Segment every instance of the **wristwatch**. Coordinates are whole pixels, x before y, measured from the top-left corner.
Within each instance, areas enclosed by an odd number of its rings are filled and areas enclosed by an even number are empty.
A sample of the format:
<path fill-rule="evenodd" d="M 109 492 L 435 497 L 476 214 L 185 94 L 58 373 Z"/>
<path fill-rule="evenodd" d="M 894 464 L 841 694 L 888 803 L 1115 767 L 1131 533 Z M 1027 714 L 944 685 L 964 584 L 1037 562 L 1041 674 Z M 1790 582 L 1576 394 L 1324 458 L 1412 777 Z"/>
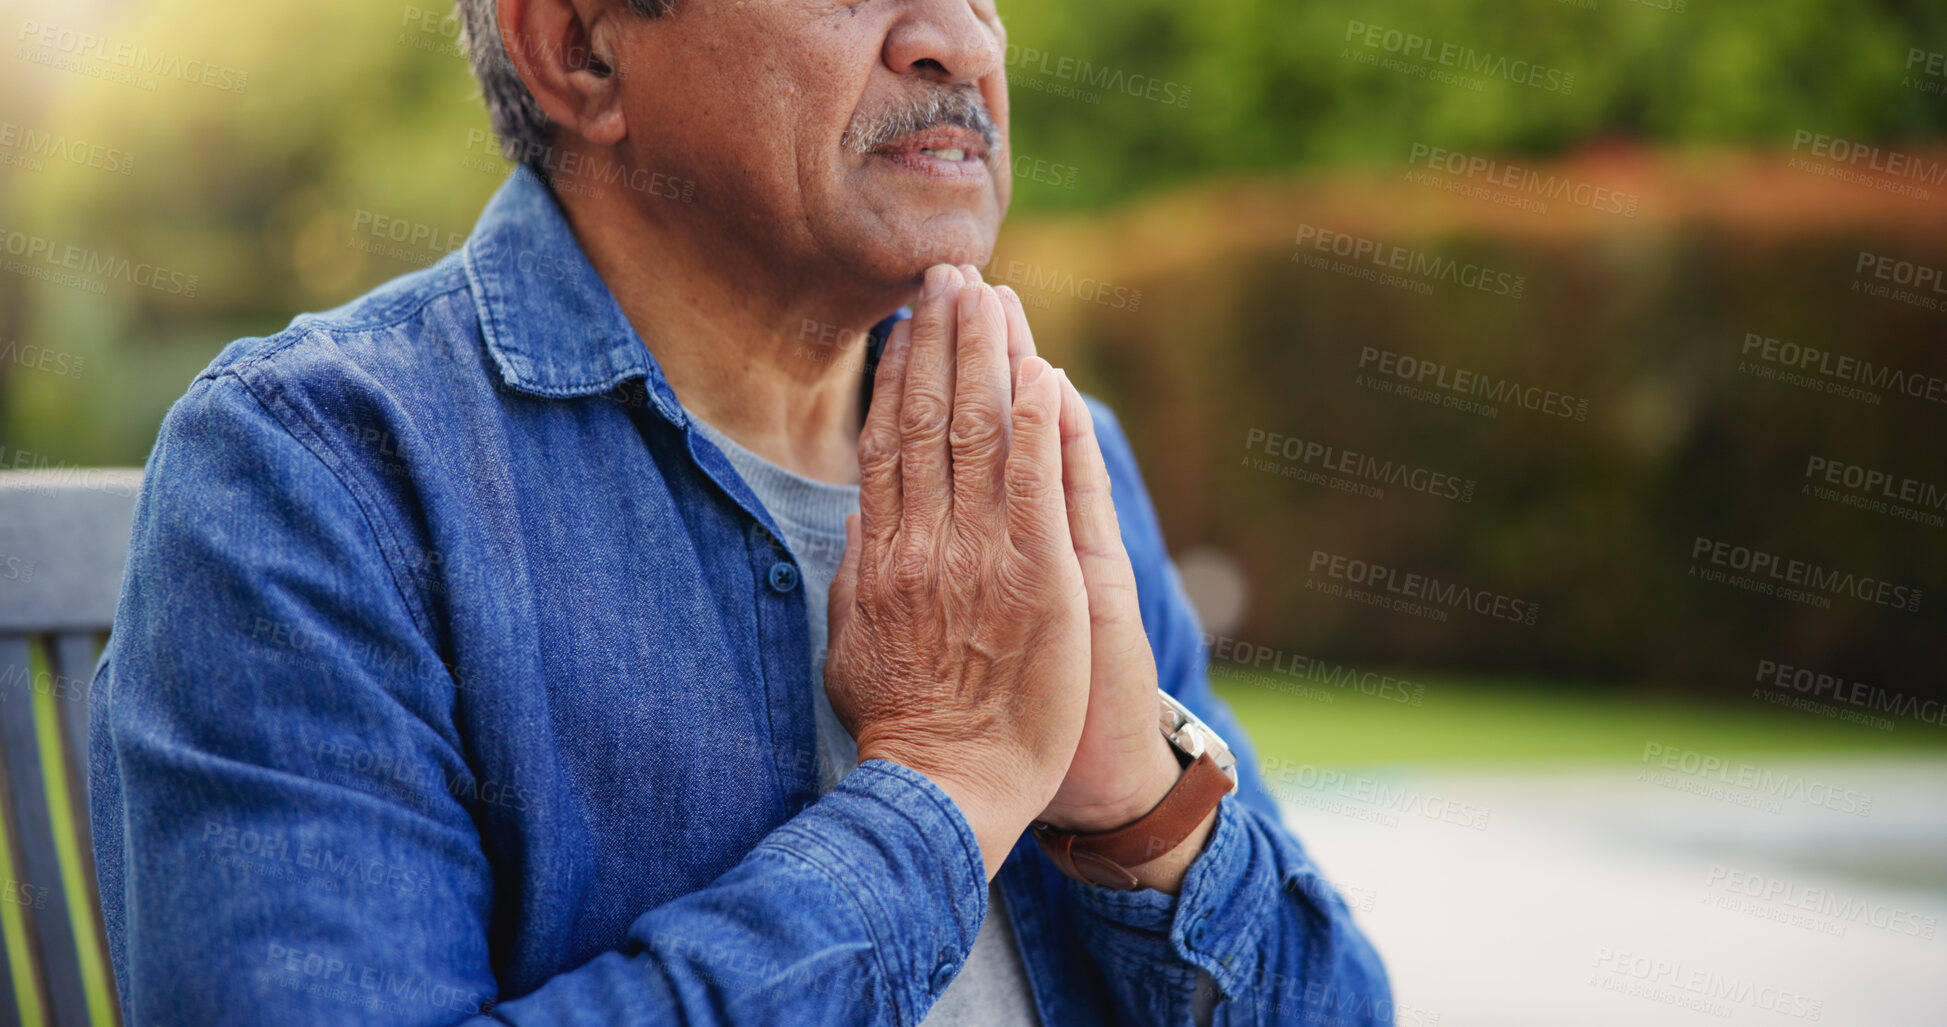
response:
<path fill-rule="evenodd" d="M 1146 863 L 1178 847 L 1224 797 L 1238 789 L 1236 757 L 1221 738 L 1174 697 L 1158 689 L 1161 703 L 1159 727 L 1186 770 L 1172 789 L 1155 808 L 1134 822 L 1109 831 L 1084 834 L 1060 830 L 1040 820 L 1032 825 L 1033 834 L 1045 854 L 1067 877 L 1116 890 L 1136 890 L 1140 882 L 1128 868 Z"/>

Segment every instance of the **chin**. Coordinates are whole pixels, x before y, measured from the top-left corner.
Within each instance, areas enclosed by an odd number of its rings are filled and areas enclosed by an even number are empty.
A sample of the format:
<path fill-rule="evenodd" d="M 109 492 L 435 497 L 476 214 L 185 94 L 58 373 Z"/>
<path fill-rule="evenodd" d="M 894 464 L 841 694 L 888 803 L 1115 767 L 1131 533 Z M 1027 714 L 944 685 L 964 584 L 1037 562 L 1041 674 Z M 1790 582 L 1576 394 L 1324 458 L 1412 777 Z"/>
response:
<path fill-rule="evenodd" d="M 910 226 L 903 226 L 893 233 L 887 256 L 896 260 L 915 282 L 922 278 L 926 269 L 939 263 L 985 265 L 994 253 L 999 218 L 967 211 L 939 215 Z"/>
<path fill-rule="evenodd" d="M 894 226 L 876 237 L 859 239 L 849 255 L 856 270 L 862 276 L 901 291 L 918 286 L 927 268 L 941 263 L 985 265 L 994 252 L 999 220 L 979 217 L 971 212 L 960 213 L 938 216 L 909 225 Z"/>

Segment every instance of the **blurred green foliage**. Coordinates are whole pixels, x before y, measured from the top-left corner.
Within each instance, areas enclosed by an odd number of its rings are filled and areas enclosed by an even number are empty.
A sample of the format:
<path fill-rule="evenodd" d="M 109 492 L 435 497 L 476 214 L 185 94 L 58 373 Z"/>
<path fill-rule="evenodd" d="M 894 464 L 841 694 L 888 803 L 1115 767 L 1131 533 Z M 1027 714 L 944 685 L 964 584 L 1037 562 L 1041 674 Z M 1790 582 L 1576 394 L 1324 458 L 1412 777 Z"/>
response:
<path fill-rule="evenodd" d="M 1117 5 L 1004 4 L 1020 182 L 1016 218 L 1051 209 L 1092 208 L 1215 174 L 1400 163 L 1415 143 L 1506 153 L 1550 153 L 1620 137 L 1666 143 L 1783 147 L 1800 128 L 1864 139 L 1933 139 L 1947 122 L 1947 103 L 1903 85 L 1908 51 L 1947 48 L 1947 9 L 1938 3 L 1843 0 L 1712 0 L 1676 13 L 1625 0 L 1606 0 L 1593 10 L 1549 0 L 1479 0 L 1431 6 L 1392 0 L 1235 0 L 1198 6 L 1145 0 Z M 499 179 L 499 164 L 479 137 L 486 125 L 448 7 L 436 0 L 274 5 L 244 0 L 133 0 L 109 15 L 44 3 L 26 17 L 241 71 L 249 78 L 240 94 L 168 79 L 150 91 L 15 60 L 3 68 L 6 119 L 135 154 L 135 172 L 123 176 L 56 164 L 36 173 L 0 166 L 0 207 L 7 227 L 196 274 L 195 296 L 126 289 L 95 297 L 0 276 L 0 338 L 55 340 L 91 366 L 86 386 L 0 372 L 0 430 L 17 447 L 76 464 L 139 462 L 165 406 L 221 339 L 275 330 L 295 311 L 334 305 L 412 265 L 358 252 L 348 228 L 360 210 L 462 234 Z M 1555 93 L 1492 78 L 1476 93 L 1356 62 L 1355 22 L 1574 72 L 1573 89 Z"/>
<path fill-rule="evenodd" d="M 1416 144 L 1526 160 L 1595 159 L 1579 173 L 1599 179 L 1637 159 L 1681 166 L 1740 151 L 1777 164 L 1802 130 L 1927 152 L 1947 126 L 1947 98 L 1914 87 L 1911 54 L 1947 51 L 1947 6 L 1933 0 L 1688 0 L 1679 12 L 1652 0 L 1470 0 L 1430 6 L 1393 0 L 1224 0 L 1199 6 L 1138 0 L 1115 5 L 1005 4 L 1018 189 L 1002 251 L 1036 266 L 1102 274 L 1145 295 L 1141 317 L 1056 294 L 1035 315 L 1087 384 L 1124 411 L 1174 543 L 1220 545 L 1248 568 L 1254 599 L 1247 637 L 1300 650 L 1414 665 L 1734 686 L 1758 656 L 1815 658 L 1904 685 L 1939 687 L 1937 618 L 1858 609 L 1808 611 L 1679 580 L 1689 538 L 1713 533 L 1926 583 L 1947 576 L 1932 530 L 1793 497 L 1797 461 L 1817 446 L 1947 482 L 1947 469 L 1911 442 L 1939 435 L 1932 410 L 1839 408 L 1736 375 L 1735 341 L 1751 330 L 1940 372 L 1938 317 L 1833 296 L 1853 253 L 1884 242 L 1883 225 L 1813 224 L 1806 213 L 1689 214 L 1577 227 L 1555 214 L 1525 227 L 1428 206 L 1439 194 L 1398 181 Z M 150 90 L 19 59 L 0 63 L 0 120 L 134 155 L 127 175 L 52 160 L 40 169 L 0 163 L 0 228 L 195 275 L 194 295 L 112 283 L 98 294 L 0 273 L 0 342 L 53 348 L 84 368 L 69 376 L 0 361 L 0 443 L 7 466 L 139 464 L 168 405 L 228 339 L 276 331 L 297 311 L 327 308 L 432 260 L 466 230 L 503 175 L 448 8 L 434 0 L 285 4 L 246 0 L 141 0 L 76 7 L 38 0 L 22 16 L 246 74 L 241 92 L 164 77 Z M 1464 292 L 1418 297 L 1300 268 L 1290 260 L 1299 222 L 1334 224 L 1336 200 L 1188 215 L 1167 204 L 1179 190 L 1221 196 L 1250 180 L 1293 195 L 1345 177 L 1391 189 L 1376 206 L 1430 211 L 1392 219 L 1386 241 L 1527 272 L 1530 299 L 1514 304 Z M 1544 604 L 1546 628 L 1430 624 L 1305 594 L 1303 567 L 1318 544 L 1494 587 Z M 1594 399 L 1587 426 L 1475 421 L 1353 388 L 1351 363 L 1366 344 L 1546 383 Z M 1464 508 L 1406 498 L 1376 504 L 1236 467 L 1250 429 L 1313 436 L 1478 478 L 1481 498 Z M 1389 33 L 1545 68 L 1552 90 L 1484 73 L 1476 90 L 1428 80 L 1423 62 L 1388 52 Z M 367 251 L 357 224 L 376 215 L 423 226 L 436 241 L 395 254 Z M 1111 241 L 1112 268 L 1054 244 L 1069 228 Z M 1937 223 L 1943 193 L 1911 204 L 1915 223 Z M 1947 263 L 1908 239 L 1900 252 Z"/>
<path fill-rule="evenodd" d="M 1868 140 L 1937 138 L 1947 124 L 1947 104 L 1901 85 L 1909 50 L 1947 48 L 1947 4 L 1916 0 L 1602 0 L 1589 8 L 1556 0 L 1243 0 L 1192 5 L 1145 0 L 1119 4 L 1002 4 L 1011 36 L 1010 71 L 1019 151 L 1081 168 L 1075 190 L 1023 193 L 1027 203 L 1083 207 L 1215 173 L 1317 166 L 1397 164 L 1415 143 L 1508 154 L 1551 155 L 1615 137 L 1671 145 L 1785 147 L 1800 128 Z M 1573 86 L 1556 93 L 1489 77 L 1482 91 L 1436 87 L 1424 79 L 1353 60 L 1355 54 L 1392 55 L 1364 44 L 1361 26 L 1388 29 L 1449 45 L 1574 73 Z M 1180 106 L 1138 98 L 1153 78 L 1189 93 Z M 1047 91 L 1075 87 L 1081 97 Z"/>

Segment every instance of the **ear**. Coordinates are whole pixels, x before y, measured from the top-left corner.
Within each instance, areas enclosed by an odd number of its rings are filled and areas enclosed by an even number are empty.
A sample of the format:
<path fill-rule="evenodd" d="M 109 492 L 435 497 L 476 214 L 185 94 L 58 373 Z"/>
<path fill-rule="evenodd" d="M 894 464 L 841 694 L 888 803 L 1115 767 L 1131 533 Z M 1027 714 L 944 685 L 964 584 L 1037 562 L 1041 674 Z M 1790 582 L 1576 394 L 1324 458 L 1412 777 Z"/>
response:
<path fill-rule="evenodd" d="M 556 125 L 597 145 L 612 145 L 627 136 L 618 83 L 621 58 L 599 45 L 603 41 L 614 42 L 613 17 L 619 13 L 612 0 L 497 0 L 498 19 L 504 48 L 519 75 L 543 111 Z"/>

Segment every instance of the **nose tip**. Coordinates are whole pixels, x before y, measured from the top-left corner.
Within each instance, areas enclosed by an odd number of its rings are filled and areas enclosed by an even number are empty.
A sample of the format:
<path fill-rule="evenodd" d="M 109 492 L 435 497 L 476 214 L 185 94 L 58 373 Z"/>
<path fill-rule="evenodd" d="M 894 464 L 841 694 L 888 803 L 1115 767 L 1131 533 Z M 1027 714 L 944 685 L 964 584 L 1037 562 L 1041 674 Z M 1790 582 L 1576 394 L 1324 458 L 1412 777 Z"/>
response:
<path fill-rule="evenodd" d="M 973 83 L 1000 67 L 1000 38 L 998 25 L 980 16 L 966 0 L 921 0 L 888 34 L 884 56 L 886 65 L 897 74 L 925 76 L 944 83 Z"/>

